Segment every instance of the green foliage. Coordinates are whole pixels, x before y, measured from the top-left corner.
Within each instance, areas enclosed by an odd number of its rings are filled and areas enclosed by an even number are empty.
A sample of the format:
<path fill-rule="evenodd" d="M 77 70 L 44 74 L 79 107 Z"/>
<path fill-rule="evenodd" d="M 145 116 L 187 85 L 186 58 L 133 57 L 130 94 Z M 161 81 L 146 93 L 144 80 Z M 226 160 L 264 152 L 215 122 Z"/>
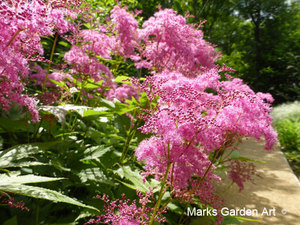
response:
<path fill-rule="evenodd" d="M 278 132 L 278 136 L 282 149 L 286 151 L 300 151 L 300 106 L 299 102 L 295 101 L 297 102 L 283 104 L 278 106 L 273 109 L 272 113 L 274 126 Z"/>
<path fill-rule="evenodd" d="M 135 132 L 139 137 L 139 141 L 145 138 L 136 130 L 138 121 L 134 121 L 135 126 L 132 130 L 130 118 L 123 114 L 128 112 L 135 114 L 139 106 L 146 107 L 149 103 L 143 95 L 139 100 L 133 99 L 127 103 L 113 102 L 103 99 L 98 100 L 98 107 L 82 106 L 67 104 L 56 106 L 44 106 L 40 107 L 41 121 L 35 124 L 23 119 L 4 117 L 0 118 L 4 122 L 1 128 L 1 146 L 6 149 L 0 152 L 0 168 L 3 172 L 3 183 L 0 187 L 1 192 L 19 194 L 18 198 L 23 200 L 28 208 L 32 209 L 39 208 L 40 212 L 52 212 L 52 216 L 40 213 L 38 219 L 41 223 L 68 224 L 86 222 L 88 217 L 97 215 L 96 208 L 102 208 L 103 202 L 92 199 L 97 194 L 108 194 L 112 197 L 120 197 L 122 193 L 126 193 L 132 199 L 136 198 L 135 189 L 146 191 L 148 187 L 160 186 L 157 182 L 143 184 L 140 173 L 140 164 L 125 165 L 138 143 L 138 138 L 133 138 Z M 50 200 L 58 203 L 54 204 L 42 200 L 31 202 L 27 197 Z M 35 218 L 27 217 L 23 224 L 32 224 Z M 6 173 L 12 174 L 12 170 L 19 173 L 10 178 Z M 8 215 L 16 215 L 10 209 L 6 209 Z M 68 203 L 79 207 L 75 208 L 62 203 Z M 38 183 L 37 187 L 26 183 Z M 89 211 L 82 211 L 82 207 L 89 209 Z M 18 214 L 18 222 L 21 214 Z"/>
<path fill-rule="evenodd" d="M 287 119 L 277 122 L 275 125 L 275 127 L 278 132 L 278 136 L 280 143 L 281 146 L 284 151 L 296 152 L 300 152 L 300 120 L 299 118 L 296 120 Z"/>
<path fill-rule="evenodd" d="M 291 103 L 288 103 L 280 105 L 274 108 L 272 115 L 274 119 L 274 126 L 278 133 L 278 138 L 282 149 L 290 162 L 293 169 L 300 171 L 300 166 L 299 168 L 300 160 L 300 107 L 299 102 L 295 102 Z"/>

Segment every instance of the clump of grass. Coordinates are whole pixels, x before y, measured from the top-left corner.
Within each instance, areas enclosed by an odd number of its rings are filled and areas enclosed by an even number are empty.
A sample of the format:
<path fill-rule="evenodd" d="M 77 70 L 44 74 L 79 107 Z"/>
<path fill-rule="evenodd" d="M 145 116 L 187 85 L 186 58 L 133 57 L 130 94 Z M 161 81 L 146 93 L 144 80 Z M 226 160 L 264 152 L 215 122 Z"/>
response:
<path fill-rule="evenodd" d="M 300 118 L 300 102 L 298 101 L 294 101 L 296 102 L 286 103 L 282 104 L 274 108 L 272 112 L 273 122 L 274 124 L 285 119 L 290 119 L 294 120 Z"/>

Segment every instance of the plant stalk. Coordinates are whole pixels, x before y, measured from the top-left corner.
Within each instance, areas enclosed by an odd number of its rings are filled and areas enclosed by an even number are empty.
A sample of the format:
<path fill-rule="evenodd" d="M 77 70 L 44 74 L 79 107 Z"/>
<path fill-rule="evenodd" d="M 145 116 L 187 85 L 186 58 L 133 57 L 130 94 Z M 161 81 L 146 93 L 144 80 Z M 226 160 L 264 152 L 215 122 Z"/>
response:
<path fill-rule="evenodd" d="M 51 52 L 50 59 L 51 62 L 49 62 L 47 71 L 45 79 L 43 83 L 42 90 L 44 90 L 46 85 L 46 83 L 48 79 L 48 77 L 52 63 L 55 49 L 58 38 L 58 33 L 56 33 Z"/>
<path fill-rule="evenodd" d="M 171 163 L 168 163 L 166 171 L 164 177 L 161 187 L 158 199 L 156 203 L 154 208 L 153 213 L 150 220 L 149 225 L 153 225 L 155 217 L 160 206 L 161 202 L 162 199 L 165 193 L 164 189 L 165 189 L 166 182 L 167 178 L 171 165 Z"/>

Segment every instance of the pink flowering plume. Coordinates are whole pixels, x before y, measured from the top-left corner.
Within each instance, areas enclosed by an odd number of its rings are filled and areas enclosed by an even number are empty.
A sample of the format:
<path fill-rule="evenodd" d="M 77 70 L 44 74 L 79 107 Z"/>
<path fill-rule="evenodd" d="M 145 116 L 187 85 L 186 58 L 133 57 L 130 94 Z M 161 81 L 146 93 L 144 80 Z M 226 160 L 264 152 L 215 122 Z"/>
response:
<path fill-rule="evenodd" d="M 162 180 L 167 171 L 167 183 L 174 198 L 178 198 L 190 202 L 196 196 L 203 204 L 208 204 L 218 209 L 222 202 L 215 193 L 215 186 L 214 181 L 220 181 L 219 177 L 214 174 L 215 164 L 226 149 L 231 149 L 244 137 L 252 137 L 259 139 L 263 136 L 266 142 L 265 149 L 271 149 L 277 140 L 277 136 L 272 126 L 272 120 L 269 114 L 271 109 L 268 101 L 272 101 L 271 96 L 260 93 L 256 94 L 239 79 L 222 81 L 219 73 L 223 72 L 216 67 L 211 69 L 207 68 L 203 73 L 188 78 L 179 72 L 165 70 L 159 73 L 155 73 L 153 77 L 146 79 L 146 85 L 142 85 L 150 101 L 159 96 L 156 107 L 149 110 L 144 110 L 143 119 L 146 123 L 140 129 L 142 133 L 148 133 L 154 136 L 141 142 L 135 152 L 137 159 L 144 162 L 147 175 L 154 174 L 156 179 Z M 244 181 L 251 180 L 252 170 L 244 176 L 243 171 L 237 172 L 243 167 L 235 167 L 230 176 L 242 189 Z"/>
<path fill-rule="evenodd" d="M 235 141 L 241 137 L 253 137 L 257 139 L 264 137 L 266 141 L 266 149 L 271 149 L 276 141 L 276 133 L 273 129 L 269 113 L 271 109 L 269 104 L 264 101 L 260 94 L 256 95 L 247 85 L 243 84 L 241 80 L 237 79 L 230 81 L 220 81 L 220 76 L 218 73 L 218 69 L 214 68 L 194 78 L 187 78 L 180 73 L 165 71 L 154 76 L 151 80 L 153 88 L 158 88 L 158 90 L 151 92 L 159 94 L 159 100 L 157 104 L 157 109 L 154 109 L 144 116 L 145 124 L 139 129 L 144 133 L 152 133 L 156 136 L 142 142 L 136 152 L 138 159 L 147 161 L 147 166 L 159 168 L 166 165 L 167 159 L 175 163 L 178 160 L 190 161 L 186 159 L 182 159 L 186 154 L 192 156 L 190 164 L 194 169 L 193 158 L 199 156 L 203 168 L 198 171 L 203 171 L 207 166 L 205 155 L 218 149 L 224 150 L 227 146 L 223 143 Z M 167 144 L 170 148 L 169 159 L 167 157 Z M 184 175 L 182 179 L 186 180 L 188 176 Z M 177 156 L 177 160 L 171 158 Z M 193 176 L 192 171 L 189 177 Z M 163 159 L 165 163 L 160 163 Z M 155 98 L 151 95 L 149 98 Z M 160 155 L 165 157 L 156 157 Z M 166 171 L 162 168 L 161 171 Z M 182 185 L 186 182 L 181 182 Z"/>
<path fill-rule="evenodd" d="M 202 71 L 202 67 L 209 68 L 214 67 L 214 63 L 219 56 L 214 51 L 213 46 L 204 40 L 202 31 L 195 29 L 195 26 L 186 24 L 186 18 L 177 14 L 173 9 L 165 9 L 164 10 L 160 10 L 152 17 L 143 23 L 142 28 L 139 33 L 140 37 L 145 43 L 145 47 L 142 53 L 143 57 L 140 62 L 137 62 L 137 67 L 144 67 L 150 69 L 154 68 L 155 72 L 161 72 L 164 70 L 175 71 L 179 72 L 188 77 L 193 77 Z"/>
<path fill-rule="evenodd" d="M 61 34 L 74 28 L 66 19 L 66 15 L 71 15 L 61 2 L 51 0 L 46 3 L 40 0 L 35 0 L 29 1 L 21 0 L 13 1 L 5 0 L 0 2 L 0 88 L 0 109 L 7 111 L 12 103 L 16 103 L 28 109 L 31 114 L 34 121 L 39 121 L 39 116 L 36 107 L 36 100 L 24 93 L 29 74 L 31 74 L 29 64 L 29 59 L 36 59 L 43 55 L 44 51 L 41 42 L 41 36 L 47 36 L 55 34 L 53 33 Z"/>
<path fill-rule="evenodd" d="M 128 13 L 125 9 L 118 7 L 120 6 L 116 6 L 112 9 L 111 14 L 111 22 L 113 26 L 112 30 L 115 32 L 113 48 L 113 51 L 117 54 L 128 58 L 136 56 L 134 52 L 135 48 L 137 48 L 139 44 L 139 40 L 138 23 L 137 21 L 132 14 Z"/>
<path fill-rule="evenodd" d="M 105 202 L 107 206 L 104 206 L 104 214 L 97 217 L 97 219 L 92 219 L 88 222 L 86 224 L 102 223 L 116 225 L 148 225 L 150 217 L 152 214 L 153 208 L 147 205 L 152 201 L 149 199 L 153 198 L 153 192 L 151 191 L 144 194 L 137 191 L 137 195 L 139 198 L 138 202 L 134 199 L 130 204 L 130 200 L 126 198 L 125 194 L 122 194 L 122 198 L 113 201 L 109 200 L 109 196 L 105 195 L 101 196 L 96 196 L 96 198 L 99 198 Z M 162 209 L 155 215 L 155 221 L 162 223 L 167 221 L 161 214 L 166 213 L 166 209 Z"/>

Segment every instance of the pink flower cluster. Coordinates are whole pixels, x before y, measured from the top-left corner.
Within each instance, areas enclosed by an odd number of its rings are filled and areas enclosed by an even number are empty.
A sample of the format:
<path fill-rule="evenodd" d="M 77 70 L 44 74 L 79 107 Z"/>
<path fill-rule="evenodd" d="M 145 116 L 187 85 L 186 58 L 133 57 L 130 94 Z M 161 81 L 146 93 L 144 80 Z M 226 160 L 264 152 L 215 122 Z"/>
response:
<path fill-rule="evenodd" d="M 84 80 L 90 78 L 96 82 L 103 80 L 102 86 L 105 88 L 99 88 L 98 91 L 105 95 L 109 99 L 117 98 L 118 100 L 122 101 L 126 98 L 136 95 L 136 91 L 128 85 L 121 85 L 119 88 L 116 83 L 112 83 L 113 75 L 108 67 L 101 62 L 101 59 L 111 59 L 111 55 L 116 55 L 124 57 L 124 61 L 127 58 L 136 58 L 135 50 L 140 44 L 138 37 L 138 23 L 134 17 L 124 9 L 117 6 L 111 10 L 111 20 L 109 25 L 105 26 L 101 26 L 96 29 L 80 30 L 76 32 L 71 50 L 65 54 L 65 60 L 70 64 L 72 69 L 71 71 L 72 75 L 77 77 L 80 80 Z"/>
<path fill-rule="evenodd" d="M 164 71 L 151 78 L 150 86 L 159 90 L 150 92 L 148 87 L 148 94 L 155 93 L 160 95 L 156 110 L 152 109 L 144 118 L 145 124 L 140 128 L 143 133 L 151 133 L 156 135 L 149 139 L 142 141 L 136 151 L 137 159 L 146 163 L 145 169 L 149 171 L 155 170 L 157 180 L 161 179 L 169 163 L 172 165 L 168 177 L 168 181 L 175 195 L 186 196 L 190 187 L 195 190 L 193 194 L 202 199 L 211 200 L 213 189 L 212 181 L 220 179 L 213 174 L 214 166 L 208 156 L 212 152 L 220 152 L 231 146 L 234 141 L 242 136 L 259 138 L 264 135 L 266 142 L 266 148 L 270 150 L 276 141 L 276 132 L 272 129 L 269 104 L 265 103 L 264 99 L 272 100 L 269 95 L 256 94 L 238 78 L 231 81 L 220 81 L 220 76 L 217 68 L 213 68 L 194 78 L 188 78 L 177 72 Z M 197 193 L 198 188 L 192 186 L 198 187 L 202 186 L 201 193 Z M 201 177 L 200 181 L 192 178 Z M 149 96 L 149 99 L 154 99 L 154 96 Z"/>
<path fill-rule="evenodd" d="M 135 199 L 130 204 L 130 200 L 126 198 L 125 194 L 122 195 L 122 199 L 118 199 L 113 201 L 109 200 L 109 196 L 105 195 L 101 196 L 95 196 L 101 199 L 108 205 L 104 207 L 104 213 L 106 214 L 101 215 L 96 219 L 92 219 L 88 222 L 86 224 L 102 223 L 116 225 L 145 225 L 149 224 L 149 220 L 152 214 L 153 208 L 149 207 L 147 203 L 151 203 L 150 197 L 151 199 L 153 196 L 153 192 L 147 192 L 145 195 L 137 191 L 137 195 L 139 198 L 138 204 Z M 155 221 L 162 223 L 166 221 L 162 214 L 166 212 L 166 208 L 161 210 L 159 210 L 155 217 Z"/>
<path fill-rule="evenodd" d="M 63 5 L 59 5 L 58 2 L 53 0 L 45 2 L 40 0 L 24 1 L 26 0 L 19 0 L 13 1 L 5 0 L 0 2 L 0 85 L 1 89 L 0 96 L 0 108 L 6 111 L 10 108 L 11 103 L 17 103 L 27 108 L 30 112 L 34 121 L 38 121 L 39 117 L 35 100 L 24 93 L 25 84 L 30 73 L 29 63 L 29 59 L 43 54 L 43 50 L 41 42 L 41 36 L 51 35 L 55 32 L 60 34 L 73 29 L 72 25 L 66 21 L 65 16 L 68 11 Z"/>
<path fill-rule="evenodd" d="M 28 213 L 29 209 L 29 208 L 24 205 L 26 204 L 22 201 L 20 201 L 16 203 L 14 201 L 16 200 L 13 198 L 9 198 L 5 195 L 3 194 L 4 195 L 0 195 L 0 197 L 1 203 L 10 207 L 13 208 L 21 209 L 23 211 L 27 211 Z"/>
<path fill-rule="evenodd" d="M 201 71 L 202 67 L 210 68 L 214 67 L 214 63 L 219 56 L 215 54 L 213 46 L 203 39 L 203 34 L 201 30 L 197 30 L 194 26 L 186 24 L 186 18 L 177 14 L 173 9 L 163 9 L 153 15 L 149 20 L 145 21 L 139 33 L 139 37 L 145 43 L 145 47 L 142 53 L 143 58 L 137 63 L 137 67 L 144 67 L 152 70 L 153 67 L 156 72 L 162 72 L 163 70 L 176 71 L 188 76 L 194 76 Z"/>
<path fill-rule="evenodd" d="M 139 129 L 144 133 L 150 133 L 155 135 L 141 142 L 135 153 L 138 160 L 145 162 L 146 171 L 153 172 L 157 179 L 162 179 L 169 165 L 171 165 L 167 181 L 175 197 L 185 198 L 189 201 L 195 196 L 201 199 L 202 203 L 208 203 L 215 206 L 221 201 L 213 194 L 214 188 L 213 181 L 221 179 L 214 174 L 214 159 L 209 159 L 209 154 L 218 154 L 229 148 L 242 137 L 253 137 L 259 140 L 263 136 L 266 141 L 266 149 L 271 149 L 277 139 L 277 135 L 272 126 L 270 112 L 270 104 L 264 101 L 273 101 L 269 94 L 255 93 L 239 79 L 221 81 L 220 74 L 224 69 L 215 68 L 207 69 L 202 73 L 189 78 L 178 72 L 165 70 L 146 80 L 146 85 L 142 85 L 150 101 L 159 95 L 159 99 L 156 108 L 149 109 L 143 117 L 145 124 Z"/>
<path fill-rule="evenodd" d="M 129 13 L 124 9 L 119 7 L 120 6 L 117 6 L 112 9 L 111 14 L 111 22 L 113 26 L 112 30 L 115 34 L 116 35 L 112 37 L 113 39 L 113 51 L 118 55 L 119 55 L 130 58 L 135 58 L 133 57 L 137 55 L 134 51 L 134 49 L 139 47 L 139 42 L 138 23 L 134 16 Z"/>

